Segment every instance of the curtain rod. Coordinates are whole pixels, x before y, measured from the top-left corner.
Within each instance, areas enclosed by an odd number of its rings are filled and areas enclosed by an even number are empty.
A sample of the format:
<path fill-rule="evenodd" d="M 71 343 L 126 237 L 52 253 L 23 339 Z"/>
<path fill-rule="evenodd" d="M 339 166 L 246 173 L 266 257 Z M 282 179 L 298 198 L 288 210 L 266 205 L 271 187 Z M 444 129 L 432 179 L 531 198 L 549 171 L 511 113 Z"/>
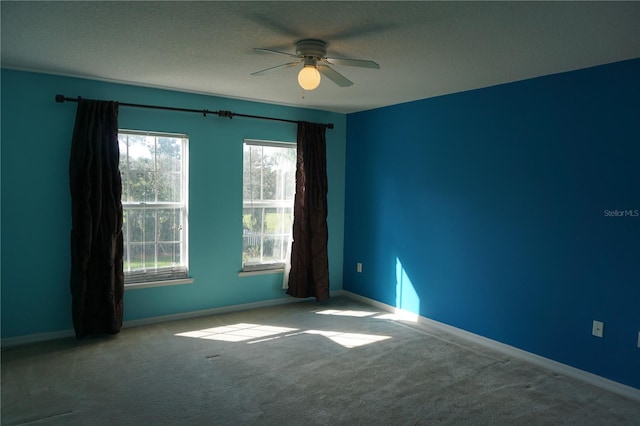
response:
<path fill-rule="evenodd" d="M 155 109 L 172 111 L 189 112 L 203 114 L 205 117 L 209 114 L 216 115 L 220 117 L 229 118 L 238 117 L 259 119 L 293 123 L 297 124 L 299 121 L 286 119 L 262 116 L 242 114 L 224 110 L 212 111 L 205 109 L 201 110 L 195 109 L 182 108 L 161 106 L 140 104 L 116 102 L 119 106 Z M 77 102 L 81 100 L 91 100 L 79 97 L 75 98 L 66 97 L 59 94 L 55 96 L 56 102 L 61 103 L 66 101 L 71 102 Z M 327 123 L 323 125 L 330 129 L 334 129 L 334 123 Z"/>

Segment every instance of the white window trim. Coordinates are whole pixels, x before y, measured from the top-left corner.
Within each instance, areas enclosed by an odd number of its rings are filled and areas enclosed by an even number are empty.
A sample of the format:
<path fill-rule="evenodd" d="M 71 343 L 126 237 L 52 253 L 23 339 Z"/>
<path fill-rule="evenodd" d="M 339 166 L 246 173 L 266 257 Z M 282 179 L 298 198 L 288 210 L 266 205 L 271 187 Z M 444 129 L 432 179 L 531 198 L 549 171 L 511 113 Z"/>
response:
<path fill-rule="evenodd" d="M 124 272 L 124 289 L 128 290 L 144 288 L 190 284 L 194 282 L 193 278 L 189 276 L 189 231 L 188 233 L 189 212 L 189 138 L 188 134 L 182 133 L 175 133 L 152 131 L 145 131 L 126 129 L 118 129 L 118 134 L 123 133 L 137 135 L 167 137 L 186 139 L 186 143 L 182 153 L 183 158 L 182 163 L 182 191 L 184 199 L 184 212 L 185 218 L 183 228 L 184 253 L 180 254 L 184 259 L 184 263 L 186 271 L 186 277 L 182 278 L 136 282 L 127 283 L 127 271 Z M 183 205 L 182 203 L 162 202 L 134 203 L 122 202 L 123 209 L 128 208 L 152 209 L 167 207 L 169 208 Z"/>
<path fill-rule="evenodd" d="M 243 143 L 247 145 L 260 146 L 267 146 L 284 148 L 288 148 L 297 147 L 297 142 L 285 141 L 262 140 L 258 139 L 245 138 Z"/>
<path fill-rule="evenodd" d="M 238 274 L 239 277 L 284 273 L 287 264 L 277 267 L 269 267 L 269 264 L 251 264 L 246 270 L 243 264 Z M 266 146 L 282 148 L 297 148 L 297 142 L 265 140 L 245 138 L 243 145 L 260 146 Z M 262 207 L 272 206 L 277 207 L 289 207 L 288 202 L 280 200 L 274 200 L 269 202 L 255 201 L 254 200 L 253 205 L 259 208 Z M 244 197 L 243 199 L 243 209 L 244 207 Z"/>
<path fill-rule="evenodd" d="M 169 280 L 155 281 L 141 282 L 135 283 L 125 284 L 125 290 L 133 290 L 137 289 L 154 287 L 171 286 L 177 285 L 192 284 L 195 280 L 192 278 L 182 278 L 184 279 Z"/>
<path fill-rule="evenodd" d="M 284 268 L 279 268 L 275 269 L 263 269 L 250 271 L 246 271 L 242 270 L 238 272 L 238 276 L 241 277 L 245 277 L 262 275 L 277 274 L 283 274 L 284 272 Z"/>

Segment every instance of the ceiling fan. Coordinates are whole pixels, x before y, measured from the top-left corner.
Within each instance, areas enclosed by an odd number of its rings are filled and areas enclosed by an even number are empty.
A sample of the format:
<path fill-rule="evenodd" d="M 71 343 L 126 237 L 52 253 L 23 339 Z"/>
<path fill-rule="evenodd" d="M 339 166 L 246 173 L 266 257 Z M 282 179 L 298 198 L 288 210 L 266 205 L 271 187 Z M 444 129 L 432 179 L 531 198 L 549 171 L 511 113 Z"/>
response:
<path fill-rule="evenodd" d="M 283 64 L 252 73 L 251 76 L 257 76 L 281 69 L 297 66 L 302 63 L 304 64 L 298 75 L 298 81 L 301 87 L 306 90 L 313 90 L 318 87 L 322 74 L 340 87 L 348 87 L 354 83 L 328 65 L 342 65 L 359 67 L 373 69 L 379 69 L 380 67 L 375 61 L 343 58 L 332 58 L 326 57 L 326 42 L 318 39 L 303 39 L 296 42 L 296 52 L 295 54 L 264 48 L 255 48 L 254 51 L 261 52 L 274 53 L 296 58 L 296 61 Z"/>

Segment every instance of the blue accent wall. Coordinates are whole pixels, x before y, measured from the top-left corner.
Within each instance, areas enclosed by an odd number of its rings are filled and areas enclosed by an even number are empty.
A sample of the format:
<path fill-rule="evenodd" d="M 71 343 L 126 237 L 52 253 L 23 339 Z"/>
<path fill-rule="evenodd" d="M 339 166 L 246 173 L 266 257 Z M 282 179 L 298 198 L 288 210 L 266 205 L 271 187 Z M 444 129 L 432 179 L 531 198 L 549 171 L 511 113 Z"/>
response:
<path fill-rule="evenodd" d="M 72 329 L 69 278 L 70 263 L 69 242 L 71 219 L 68 168 L 70 146 L 75 118 L 76 103 L 57 104 L 54 99 L 56 94 L 125 102 L 213 110 L 230 110 L 239 113 L 336 124 L 334 130 L 327 130 L 328 206 L 330 283 L 332 290 L 342 289 L 346 115 L 328 112 L 102 82 L 2 69 L 1 82 L 1 190 L 1 256 L 2 338 L 68 330 Z M 242 242 L 242 155 L 244 138 L 296 141 L 295 124 L 240 118 L 227 119 L 196 114 L 120 107 L 119 124 L 121 128 L 183 133 L 189 134 L 190 176 L 189 219 L 190 275 L 195 279 L 194 284 L 129 290 L 125 292 L 125 321 L 277 299 L 287 297 L 282 289 L 282 274 L 240 277 Z"/>
<path fill-rule="evenodd" d="M 640 67 L 638 59 L 351 114 L 347 116 L 347 154 L 344 289 L 596 374 L 640 389 L 640 350 L 637 346 L 640 324 Z M 591 336 L 592 320 L 604 321 L 604 338 Z M 356 273 L 356 261 L 363 264 L 362 273 Z"/>

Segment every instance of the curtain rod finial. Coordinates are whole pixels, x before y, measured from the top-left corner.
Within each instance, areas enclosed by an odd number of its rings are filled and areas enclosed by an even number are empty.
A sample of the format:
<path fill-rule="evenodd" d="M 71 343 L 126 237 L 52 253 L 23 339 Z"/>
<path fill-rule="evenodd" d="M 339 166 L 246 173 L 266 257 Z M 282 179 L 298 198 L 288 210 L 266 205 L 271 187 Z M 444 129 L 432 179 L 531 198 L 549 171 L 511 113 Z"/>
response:
<path fill-rule="evenodd" d="M 55 99 L 57 103 L 63 103 L 65 100 L 65 96 L 59 94 L 55 96 Z"/>

